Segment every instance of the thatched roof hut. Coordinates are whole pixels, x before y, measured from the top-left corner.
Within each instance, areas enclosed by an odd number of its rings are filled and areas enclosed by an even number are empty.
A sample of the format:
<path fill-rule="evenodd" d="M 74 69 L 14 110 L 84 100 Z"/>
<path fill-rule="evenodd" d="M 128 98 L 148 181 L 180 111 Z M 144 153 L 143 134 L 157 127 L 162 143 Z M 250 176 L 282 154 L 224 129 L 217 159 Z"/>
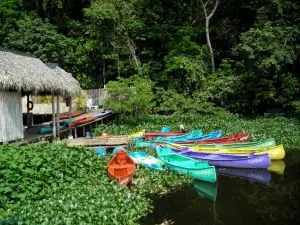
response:
<path fill-rule="evenodd" d="M 46 63 L 47 67 L 51 69 L 52 71 L 56 76 L 58 80 L 62 80 L 62 85 L 65 90 L 69 90 L 72 94 L 75 94 L 80 92 L 79 82 L 73 78 L 72 74 L 71 74 L 67 72 L 61 68 L 55 63 Z"/>
<path fill-rule="evenodd" d="M 0 90 L 5 91 L 13 91 L 25 93 L 36 94 L 54 94 L 58 95 L 67 96 L 74 95 L 80 91 L 80 87 L 79 82 L 74 79 L 71 74 L 66 72 L 57 66 L 51 66 L 50 69 L 39 59 L 10 52 L 4 51 L 0 51 Z"/>
<path fill-rule="evenodd" d="M 44 64 L 41 60 L 26 55 L 0 49 L 0 142 L 8 142 L 13 140 L 22 139 L 24 136 L 23 130 L 22 109 L 21 96 L 31 94 L 59 96 L 65 96 L 69 97 L 80 92 L 80 87 L 79 82 L 68 73 L 55 64 Z M 54 98 L 52 98 L 53 120 L 55 119 Z M 27 117 L 29 114 L 29 107 L 27 103 Z M 55 136 L 55 126 L 53 126 L 53 132 Z M 57 114 L 59 114 L 59 108 L 57 105 Z M 57 117 L 57 123 L 59 124 L 58 115 Z"/>

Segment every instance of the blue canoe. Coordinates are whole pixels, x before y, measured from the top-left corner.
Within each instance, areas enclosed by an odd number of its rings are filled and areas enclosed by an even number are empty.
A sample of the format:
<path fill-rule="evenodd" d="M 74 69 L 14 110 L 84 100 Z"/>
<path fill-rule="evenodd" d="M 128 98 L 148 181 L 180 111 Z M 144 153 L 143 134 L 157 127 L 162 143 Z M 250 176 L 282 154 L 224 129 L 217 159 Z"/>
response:
<path fill-rule="evenodd" d="M 160 143 L 168 142 L 173 143 L 187 141 L 194 141 L 207 140 L 212 139 L 219 138 L 223 136 L 223 134 L 222 130 L 217 130 L 219 131 L 214 131 L 210 133 L 205 135 L 201 134 L 193 136 L 189 136 L 181 138 L 162 138 L 160 137 L 156 138 L 156 142 L 162 142 Z"/>

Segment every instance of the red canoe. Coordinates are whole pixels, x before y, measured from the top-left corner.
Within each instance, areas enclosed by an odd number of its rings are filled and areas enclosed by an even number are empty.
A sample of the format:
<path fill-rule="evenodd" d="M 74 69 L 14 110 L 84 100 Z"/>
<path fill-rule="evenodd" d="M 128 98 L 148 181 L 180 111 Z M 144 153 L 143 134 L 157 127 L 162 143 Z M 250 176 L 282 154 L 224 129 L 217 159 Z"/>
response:
<path fill-rule="evenodd" d="M 134 175 L 135 171 L 135 163 L 128 155 L 124 150 L 121 150 L 117 152 L 117 153 L 109 162 L 107 165 L 107 172 L 110 179 L 115 180 L 116 180 L 118 184 L 123 185 L 127 185 L 132 179 Z"/>
<path fill-rule="evenodd" d="M 249 135 L 246 133 L 235 133 L 231 136 L 230 136 L 219 138 L 204 140 L 196 141 L 192 141 L 176 142 L 176 144 L 226 144 L 242 142 L 247 142 L 249 139 Z"/>
<path fill-rule="evenodd" d="M 152 140 L 155 139 L 160 136 L 160 137 L 175 136 L 186 134 L 180 131 L 177 132 L 145 132 L 144 135 L 144 139 L 148 141 L 148 140 Z"/>

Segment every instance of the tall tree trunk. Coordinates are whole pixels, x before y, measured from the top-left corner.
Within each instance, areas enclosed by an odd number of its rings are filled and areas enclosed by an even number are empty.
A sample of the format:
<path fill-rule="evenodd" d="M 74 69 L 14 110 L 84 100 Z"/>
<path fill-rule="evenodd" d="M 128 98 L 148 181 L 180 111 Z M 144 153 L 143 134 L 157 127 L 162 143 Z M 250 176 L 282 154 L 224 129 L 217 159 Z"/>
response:
<path fill-rule="evenodd" d="M 134 42 L 128 37 L 127 38 L 127 45 L 129 49 L 133 63 L 139 75 L 140 75 L 141 71 L 141 64 L 139 59 L 137 55 L 136 54 L 136 47 Z"/>
<path fill-rule="evenodd" d="M 212 73 L 213 72 L 215 72 L 215 68 L 214 57 L 213 50 L 210 39 L 209 30 L 209 22 L 212 17 L 214 14 L 218 6 L 219 2 L 219 0 L 216 0 L 214 6 L 209 15 L 208 16 L 207 8 L 207 4 L 211 1 L 209 0 L 204 3 L 202 0 L 201 1 L 205 16 L 205 27 L 207 43 L 210 52 L 211 58 Z"/>
<path fill-rule="evenodd" d="M 103 81 L 103 85 L 107 84 L 106 83 L 106 78 L 105 80 L 106 76 L 106 72 L 105 68 L 106 66 L 105 59 L 104 59 L 102 67 L 102 76 L 103 80 L 101 81 Z"/>

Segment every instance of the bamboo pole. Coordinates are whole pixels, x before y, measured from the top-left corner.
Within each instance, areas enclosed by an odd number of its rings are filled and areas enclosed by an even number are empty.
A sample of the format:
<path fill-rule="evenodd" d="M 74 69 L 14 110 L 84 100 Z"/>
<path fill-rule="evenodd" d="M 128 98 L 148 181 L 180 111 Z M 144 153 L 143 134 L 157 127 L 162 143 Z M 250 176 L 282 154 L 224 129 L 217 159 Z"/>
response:
<path fill-rule="evenodd" d="M 56 139 L 56 125 L 55 120 L 56 122 L 55 117 L 55 103 L 54 94 L 52 94 L 52 120 L 53 124 L 52 122 L 53 126 L 53 138 Z"/>
<path fill-rule="evenodd" d="M 29 121 L 29 107 L 28 109 L 29 101 L 29 94 L 27 94 L 27 128 L 30 128 Z"/>
<path fill-rule="evenodd" d="M 72 105 L 72 98 L 70 97 L 68 98 L 69 102 L 69 118 L 67 119 L 69 119 L 68 123 L 69 121 L 68 125 L 69 129 L 69 133 L 68 137 L 70 140 L 72 136 L 73 139 L 72 132 L 71 123 L 71 119 Z"/>

